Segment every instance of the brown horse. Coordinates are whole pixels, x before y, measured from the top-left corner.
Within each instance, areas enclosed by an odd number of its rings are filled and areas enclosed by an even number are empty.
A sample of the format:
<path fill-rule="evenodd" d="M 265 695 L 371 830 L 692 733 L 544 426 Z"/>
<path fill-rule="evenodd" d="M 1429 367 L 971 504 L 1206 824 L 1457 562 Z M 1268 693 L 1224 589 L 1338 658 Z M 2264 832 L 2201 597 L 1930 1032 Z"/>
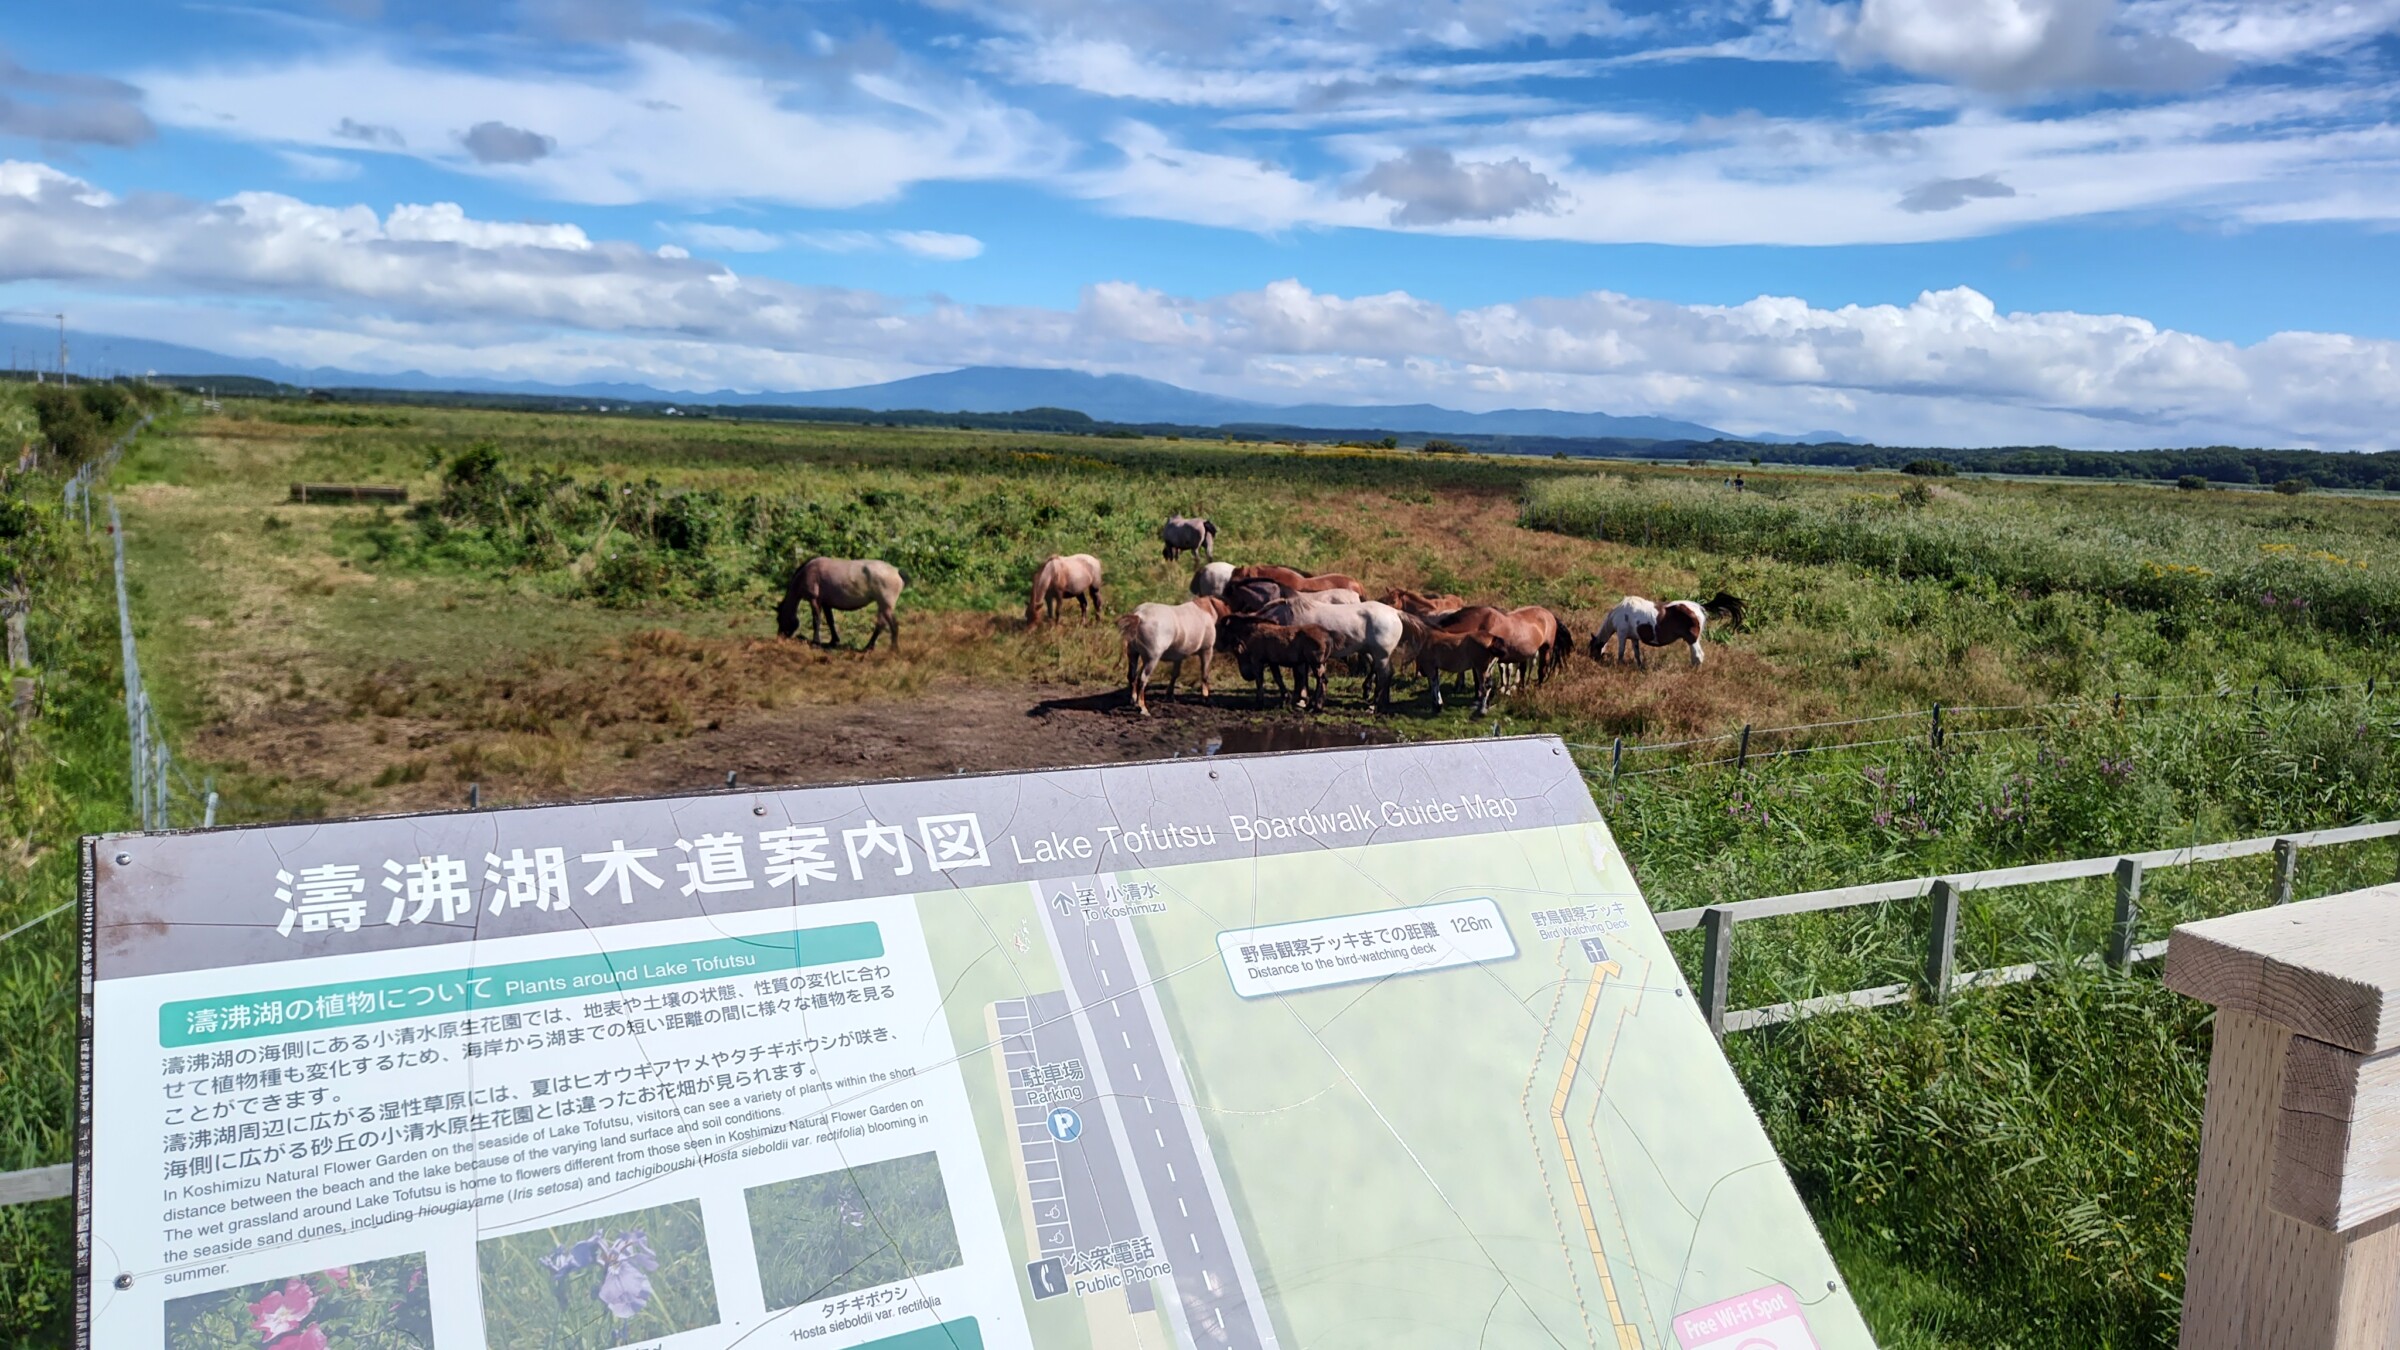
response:
<path fill-rule="evenodd" d="M 1428 695 L 1435 711 L 1442 707 L 1442 676 L 1447 673 L 1473 675 L 1477 694 L 1474 715 L 1481 716 L 1487 712 L 1495 687 L 1494 669 L 1509 653 L 1503 640 L 1484 632 L 1428 629 L 1417 646 L 1417 670 L 1427 681 Z"/>
<path fill-rule="evenodd" d="M 1426 595 L 1404 588 L 1394 588 L 1381 597 L 1383 603 L 1422 618 L 1453 612 L 1467 607 L 1467 601 L 1456 595 Z"/>
<path fill-rule="evenodd" d="M 1200 693 L 1204 700 L 1210 696 L 1209 667 L 1216 640 L 1216 622 L 1228 613 L 1224 602 L 1212 597 L 1199 597 L 1179 605 L 1145 603 L 1118 618 L 1117 625 L 1124 641 L 1127 661 L 1129 699 L 1142 716 L 1148 717 L 1147 691 L 1152 677 L 1161 661 L 1170 663 L 1167 691 L 1171 696 L 1184 660 L 1196 657 L 1200 660 Z"/>
<path fill-rule="evenodd" d="M 1500 651 L 1499 660 L 1519 678 L 1542 669 L 1559 637 L 1560 628 L 1554 615 L 1540 606 L 1528 606 L 1506 612 L 1489 606 L 1471 606 L 1428 621 L 1435 632 L 1481 633 L 1494 639 Z"/>
<path fill-rule="evenodd" d="M 1285 672 L 1290 671 L 1289 700 L 1296 709 L 1309 707 L 1309 689 L 1313 680 L 1317 708 L 1322 709 L 1326 700 L 1327 668 L 1333 643 L 1330 634 L 1315 625 L 1289 626 L 1270 623 L 1252 616 L 1233 615 L 1219 620 L 1219 645 L 1231 648 L 1243 676 L 1252 681 L 1263 704 L 1265 700 L 1265 679 L 1271 671 L 1276 682 L 1278 702 L 1286 699 Z"/>
<path fill-rule="evenodd" d="M 865 649 L 871 651 L 884 630 L 890 631 L 895 652 L 900 640 L 895 608 L 906 581 L 900 572 L 888 562 L 876 559 L 849 560 L 813 557 L 796 569 L 776 610 L 779 636 L 796 637 L 799 605 L 805 600 L 810 609 L 812 643 L 817 642 L 820 619 L 831 640 L 825 645 L 838 646 L 840 641 L 833 612 L 876 607 L 876 620 Z"/>
<path fill-rule="evenodd" d="M 1355 579 L 1344 574 L 1333 573 L 1308 576 L 1290 568 L 1274 565 L 1251 565 L 1234 569 L 1229 580 L 1233 582 L 1255 579 L 1273 580 L 1297 594 L 1343 589 L 1355 592 L 1363 598 L 1368 589 Z"/>
<path fill-rule="evenodd" d="M 1093 554 L 1052 555 L 1040 567 L 1031 586 L 1026 612 L 1027 626 L 1035 624 L 1045 608 L 1050 621 L 1057 621 L 1063 600 L 1075 600 L 1087 617 L 1104 613 L 1102 594 L 1103 565 Z"/>

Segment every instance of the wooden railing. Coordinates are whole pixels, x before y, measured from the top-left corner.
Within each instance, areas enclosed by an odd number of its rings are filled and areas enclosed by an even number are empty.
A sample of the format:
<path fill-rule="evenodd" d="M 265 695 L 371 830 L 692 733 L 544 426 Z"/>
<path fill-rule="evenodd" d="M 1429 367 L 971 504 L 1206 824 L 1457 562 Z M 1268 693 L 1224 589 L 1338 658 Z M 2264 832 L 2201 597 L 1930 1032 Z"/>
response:
<path fill-rule="evenodd" d="M 2157 958 L 2165 942 L 2136 943 L 2141 887 L 2147 871 L 2273 853 L 2277 863 L 2269 899 L 2278 905 L 2292 901 L 2299 851 L 2400 836 L 2400 820 L 2160 850 L 1843 887 L 1660 913 L 1655 917 L 1662 933 L 1701 929 L 1704 936 L 1698 1000 L 1716 1035 L 1839 1011 L 1897 1003 L 1919 993 L 1937 1001 L 1962 988 L 2018 982 L 2039 976 L 2039 962 L 1959 973 L 1955 968 L 1956 922 L 1961 899 L 1970 892 L 2114 875 L 2117 880 L 2115 913 L 2106 950 L 2086 959 L 2116 966 Z M 1927 898 L 1933 901 L 1922 980 L 1734 1011 L 1725 1008 L 1736 924 L 1753 920 Z"/>

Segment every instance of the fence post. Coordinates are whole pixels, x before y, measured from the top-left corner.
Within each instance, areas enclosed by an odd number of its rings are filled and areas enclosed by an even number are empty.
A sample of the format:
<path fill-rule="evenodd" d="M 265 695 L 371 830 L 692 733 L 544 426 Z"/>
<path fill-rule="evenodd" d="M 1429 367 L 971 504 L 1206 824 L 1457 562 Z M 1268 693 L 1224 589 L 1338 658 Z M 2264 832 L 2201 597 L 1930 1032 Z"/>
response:
<path fill-rule="evenodd" d="M 468 805 L 470 809 L 479 809 L 480 801 L 479 782 L 471 782 L 468 797 Z"/>
<path fill-rule="evenodd" d="M 1930 998 L 1936 1002 L 1945 1001 L 1950 994 L 1955 968 L 1955 943 L 1960 894 L 1955 884 L 1946 878 L 1934 881 L 1931 892 L 1932 917 L 1925 969 L 1925 983 Z"/>
<path fill-rule="evenodd" d="M 1623 736 L 1617 736 L 1613 742 L 1611 756 L 1611 767 L 1610 774 L 1612 782 L 1618 778 L 1623 748 Z"/>
<path fill-rule="evenodd" d="M 1750 743 L 1752 728 L 1751 724 L 1745 724 L 1741 729 L 1739 747 L 1737 753 L 1737 774 L 1746 772 L 1746 763 Z"/>
<path fill-rule="evenodd" d="M 203 786 L 204 792 L 203 827 L 211 827 L 215 825 L 219 797 L 213 785 L 213 775 L 205 776 Z"/>
<path fill-rule="evenodd" d="M 2290 904 L 2294 898 L 2298 849 L 2296 842 L 2288 838 L 2277 840 L 2274 846 L 2275 876 L 2272 903 L 2278 905 Z"/>
<path fill-rule="evenodd" d="M 2164 977 L 2167 987 L 2216 1008 L 2179 1342 L 2187 1350 L 2297 1350 L 2391 1345 L 2399 1329 L 2400 1225 L 2390 1222 L 2400 1196 L 2393 1144 L 2400 1135 L 2400 1105 L 2387 1067 L 2400 1039 L 2389 1011 L 2400 997 L 2400 923 L 2389 890 L 2369 890 L 2182 925 L 2172 935 Z"/>
<path fill-rule="evenodd" d="M 1938 750 L 1943 745 L 1942 706 L 1937 703 L 1933 706 L 1931 715 L 1930 748 Z"/>
<path fill-rule="evenodd" d="M 2122 970 L 2130 964 L 2136 941 L 2139 901 L 2144 872 L 2143 865 L 2133 858 L 2119 859 L 2115 872 L 2116 886 L 2116 906 L 2106 961 L 2111 967 Z"/>
<path fill-rule="evenodd" d="M 1709 907 L 1702 912 L 1701 920 L 1704 947 L 1698 996 L 1705 1019 L 1712 1034 L 1721 1041 L 1724 1036 L 1730 958 L 1735 920 L 1731 912 L 1719 907 Z"/>

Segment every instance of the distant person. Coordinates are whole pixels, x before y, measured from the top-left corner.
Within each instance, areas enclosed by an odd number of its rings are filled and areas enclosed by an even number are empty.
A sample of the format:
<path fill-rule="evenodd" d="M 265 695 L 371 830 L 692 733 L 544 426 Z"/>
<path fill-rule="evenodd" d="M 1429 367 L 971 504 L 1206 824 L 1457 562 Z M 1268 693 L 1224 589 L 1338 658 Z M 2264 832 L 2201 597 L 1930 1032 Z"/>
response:
<path fill-rule="evenodd" d="M 1737 474 L 1733 480 L 1733 487 L 1738 492 L 1746 491 L 1746 484 L 1742 475 Z"/>

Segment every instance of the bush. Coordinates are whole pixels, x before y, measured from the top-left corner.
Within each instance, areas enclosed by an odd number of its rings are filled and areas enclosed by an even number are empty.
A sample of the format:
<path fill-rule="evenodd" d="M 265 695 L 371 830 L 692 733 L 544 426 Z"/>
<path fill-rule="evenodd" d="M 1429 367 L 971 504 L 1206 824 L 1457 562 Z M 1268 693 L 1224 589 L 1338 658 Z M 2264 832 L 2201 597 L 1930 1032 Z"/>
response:
<path fill-rule="evenodd" d="M 2308 492 L 2311 485 L 2307 480 L 2296 478 L 2287 478 L 2274 483 L 2273 492 L 2284 495 L 2299 495 Z"/>
<path fill-rule="evenodd" d="M 99 453 L 105 444 L 106 427 L 94 414 L 88 403 L 66 387 L 49 384 L 35 387 L 32 400 L 42 436 L 54 446 L 58 454 L 69 463 L 81 462 Z"/>
<path fill-rule="evenodd" d="M 2190 491 L 2203 490 L 2209 487 L 2209 480 L 2199 475 L 2187 474 L 2180 476 L 2177 480 L 2176 485 L 2179 490 Z"/>
<path fill-rule="evenodd" d="M 1441 438 L 1429 438 L 1420 447 L 1422 452 L 1428 454 L 1458 454 L 1467 453 L 1467 446 Z"/>
<path fill-rule="evenodd" d="M 1903 472 L 1910 475 L 1924 477 L 1948 477 L 1956 475 L 1958 471 L 1955 466 L 1946 461 L 1931 459 L 1919 459 L 1908 462 L 1903 468 Z"/>

